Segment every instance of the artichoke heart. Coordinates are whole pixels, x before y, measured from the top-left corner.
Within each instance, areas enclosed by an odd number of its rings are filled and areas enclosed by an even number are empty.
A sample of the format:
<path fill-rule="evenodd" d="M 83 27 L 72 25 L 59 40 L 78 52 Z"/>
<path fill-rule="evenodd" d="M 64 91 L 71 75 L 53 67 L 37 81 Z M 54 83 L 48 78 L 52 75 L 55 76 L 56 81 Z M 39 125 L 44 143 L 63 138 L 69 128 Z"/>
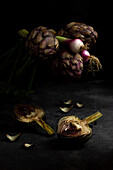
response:
<path fill-rule="evenodd" d="M 60 137 L 75 138 L 82 137 L 91 136 L 92 132 L 92 130 L 89 126 L 87 122 L 88 121 L 83 121 L 78 118 L 79 117 L 71 116 L 68 116 L 61 118 L 58 123 L 57 131 L 57 135 Z"/>

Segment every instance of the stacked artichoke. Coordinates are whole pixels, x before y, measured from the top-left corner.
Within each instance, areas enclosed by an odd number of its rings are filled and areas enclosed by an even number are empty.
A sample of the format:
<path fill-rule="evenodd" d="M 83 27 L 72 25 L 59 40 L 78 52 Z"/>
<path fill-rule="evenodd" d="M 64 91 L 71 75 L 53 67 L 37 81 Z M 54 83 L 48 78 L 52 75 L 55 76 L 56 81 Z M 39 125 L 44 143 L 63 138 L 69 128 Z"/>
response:
<path fill-rule="evenodd" d="M 47 27 L 40 26 L 36 28 L 32 31 L 31 32 L 28 36 L 26 42 L 26 48 L 30 56 L 41 58 L 46 59 L 54 54 L 58 51 L 59 43 L 55 36 L 55 31 L 52 29 L 47 29 Z"/>
<path fill-rule="evenodd" d="M 68 75 L 72 77 L 79 78 L 80 78 L 81 75 L 83 70 L 83 58 L 79 55 L 81 54 L 74 54 L 74 55 L 68 52 L 69 51 L 66 51 L 62 52 L 61 58 L 58 60 L 60 60 L 59 62 L 59 66 L 62 74 L 64 75 Z"/>

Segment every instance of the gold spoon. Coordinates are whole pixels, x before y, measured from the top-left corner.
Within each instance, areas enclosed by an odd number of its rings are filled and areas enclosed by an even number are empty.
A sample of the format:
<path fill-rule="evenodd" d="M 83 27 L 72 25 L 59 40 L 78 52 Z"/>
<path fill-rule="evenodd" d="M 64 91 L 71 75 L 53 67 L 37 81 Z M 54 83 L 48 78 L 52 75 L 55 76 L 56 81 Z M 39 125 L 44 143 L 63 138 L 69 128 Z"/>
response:
<path fill-rule="evenodd" d="M 22 121 L 20 122 L 30 123 L 35 121 L 36 122 L 50 135 L 53 135 L 55 133 L 53 129 L 47 124 L 42 120 L 42 116 L 43 117 L 45 113 L 42 108 L 37 107 L 39 106 L 34 107 L 30 105 L 24 104 L 17 104 L 14 109 L 14 113 L 16 116 L 17 120 Z"/>

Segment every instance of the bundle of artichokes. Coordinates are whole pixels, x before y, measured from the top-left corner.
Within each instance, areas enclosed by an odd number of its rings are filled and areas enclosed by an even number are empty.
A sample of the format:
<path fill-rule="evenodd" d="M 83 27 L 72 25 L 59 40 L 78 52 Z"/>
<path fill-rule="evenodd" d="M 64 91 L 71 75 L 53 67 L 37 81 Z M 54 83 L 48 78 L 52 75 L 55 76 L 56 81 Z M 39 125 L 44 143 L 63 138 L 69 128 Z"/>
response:
<path fill-rule="evenodd" d="M 52 29 L 48 29 L 47 27 L 41 26 L 37 27 L 30 32 L 24 29 L 20 30 L 18 33 L 22 39 L 20 41 L 15 47 L 11 49 L 0 57 L 0 64 L 1 78 L 4 78 L 3 74 L 6 75 L 5 83 L 3 85 L 1 89 L 1 93 L 8 93 L 13 92 L 16 94 L 21 91 L 28 95 L 32 91 L 35 80 L 37 76 L 37 68 L 40 66 L 46 72 L 48 68 L 51 72 L 61 76 L 67 76 L 72 77 L 78 79 L 81 77 L 82 73 L 85 69 L 87 73 L 90 72 L 94 73 L 99 71 L 102 67 L 102 66 L 98 58 L 94 56 L 89 54 L 87 50 L 91 48 L 96 41 L 98 37 L 98 33 L 92 27 L 82 23 L 75 22 L 71 22 L 57 32 Z M 6 71 L 10 69 L 12 71 Z M 26 83 L 25 85 L 24 80 Z M 27 82 L 26 80 L 27 77 Z"/>

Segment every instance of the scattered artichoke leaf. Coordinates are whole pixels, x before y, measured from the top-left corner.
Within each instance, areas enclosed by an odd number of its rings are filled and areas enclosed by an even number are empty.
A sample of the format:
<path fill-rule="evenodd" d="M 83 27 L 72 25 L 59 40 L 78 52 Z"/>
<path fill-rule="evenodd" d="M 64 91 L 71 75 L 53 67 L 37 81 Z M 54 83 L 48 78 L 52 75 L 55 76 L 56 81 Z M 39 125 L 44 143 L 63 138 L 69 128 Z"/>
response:
<path fill-rule="evenodd" d="M 9 140 L 13 142 L 14 141 L 18 138 L 20 137 L 21 133 L 17 133 L 19 134 L 13 136 L 6 134 L 6 136 Z"/>
<path fill-rule="evenodd" d="M 76 106 L 79 108 L 81 108 L 85 105 L 82 103 L 76 102 Z"/>
<path fill-rule="evenodd" d="M 24 145 L 22 145 L 26 148 L 29 148 L 35 145 L 33 144 L 35 143 L 24 143 Z"/>
<path fill-rule="evenodd" d="M 64 102 L 62 103 L 69 105 L 67 104 L 72 104 L 72 100 L 71 99 Z"/>
<path fill-rule="evenodd" d="M 67 113 L 70 112 L 73 107 L 73 105 L 69 106 L 71 107 L 59 107 L 59 109 L 63 112 Z"/>

